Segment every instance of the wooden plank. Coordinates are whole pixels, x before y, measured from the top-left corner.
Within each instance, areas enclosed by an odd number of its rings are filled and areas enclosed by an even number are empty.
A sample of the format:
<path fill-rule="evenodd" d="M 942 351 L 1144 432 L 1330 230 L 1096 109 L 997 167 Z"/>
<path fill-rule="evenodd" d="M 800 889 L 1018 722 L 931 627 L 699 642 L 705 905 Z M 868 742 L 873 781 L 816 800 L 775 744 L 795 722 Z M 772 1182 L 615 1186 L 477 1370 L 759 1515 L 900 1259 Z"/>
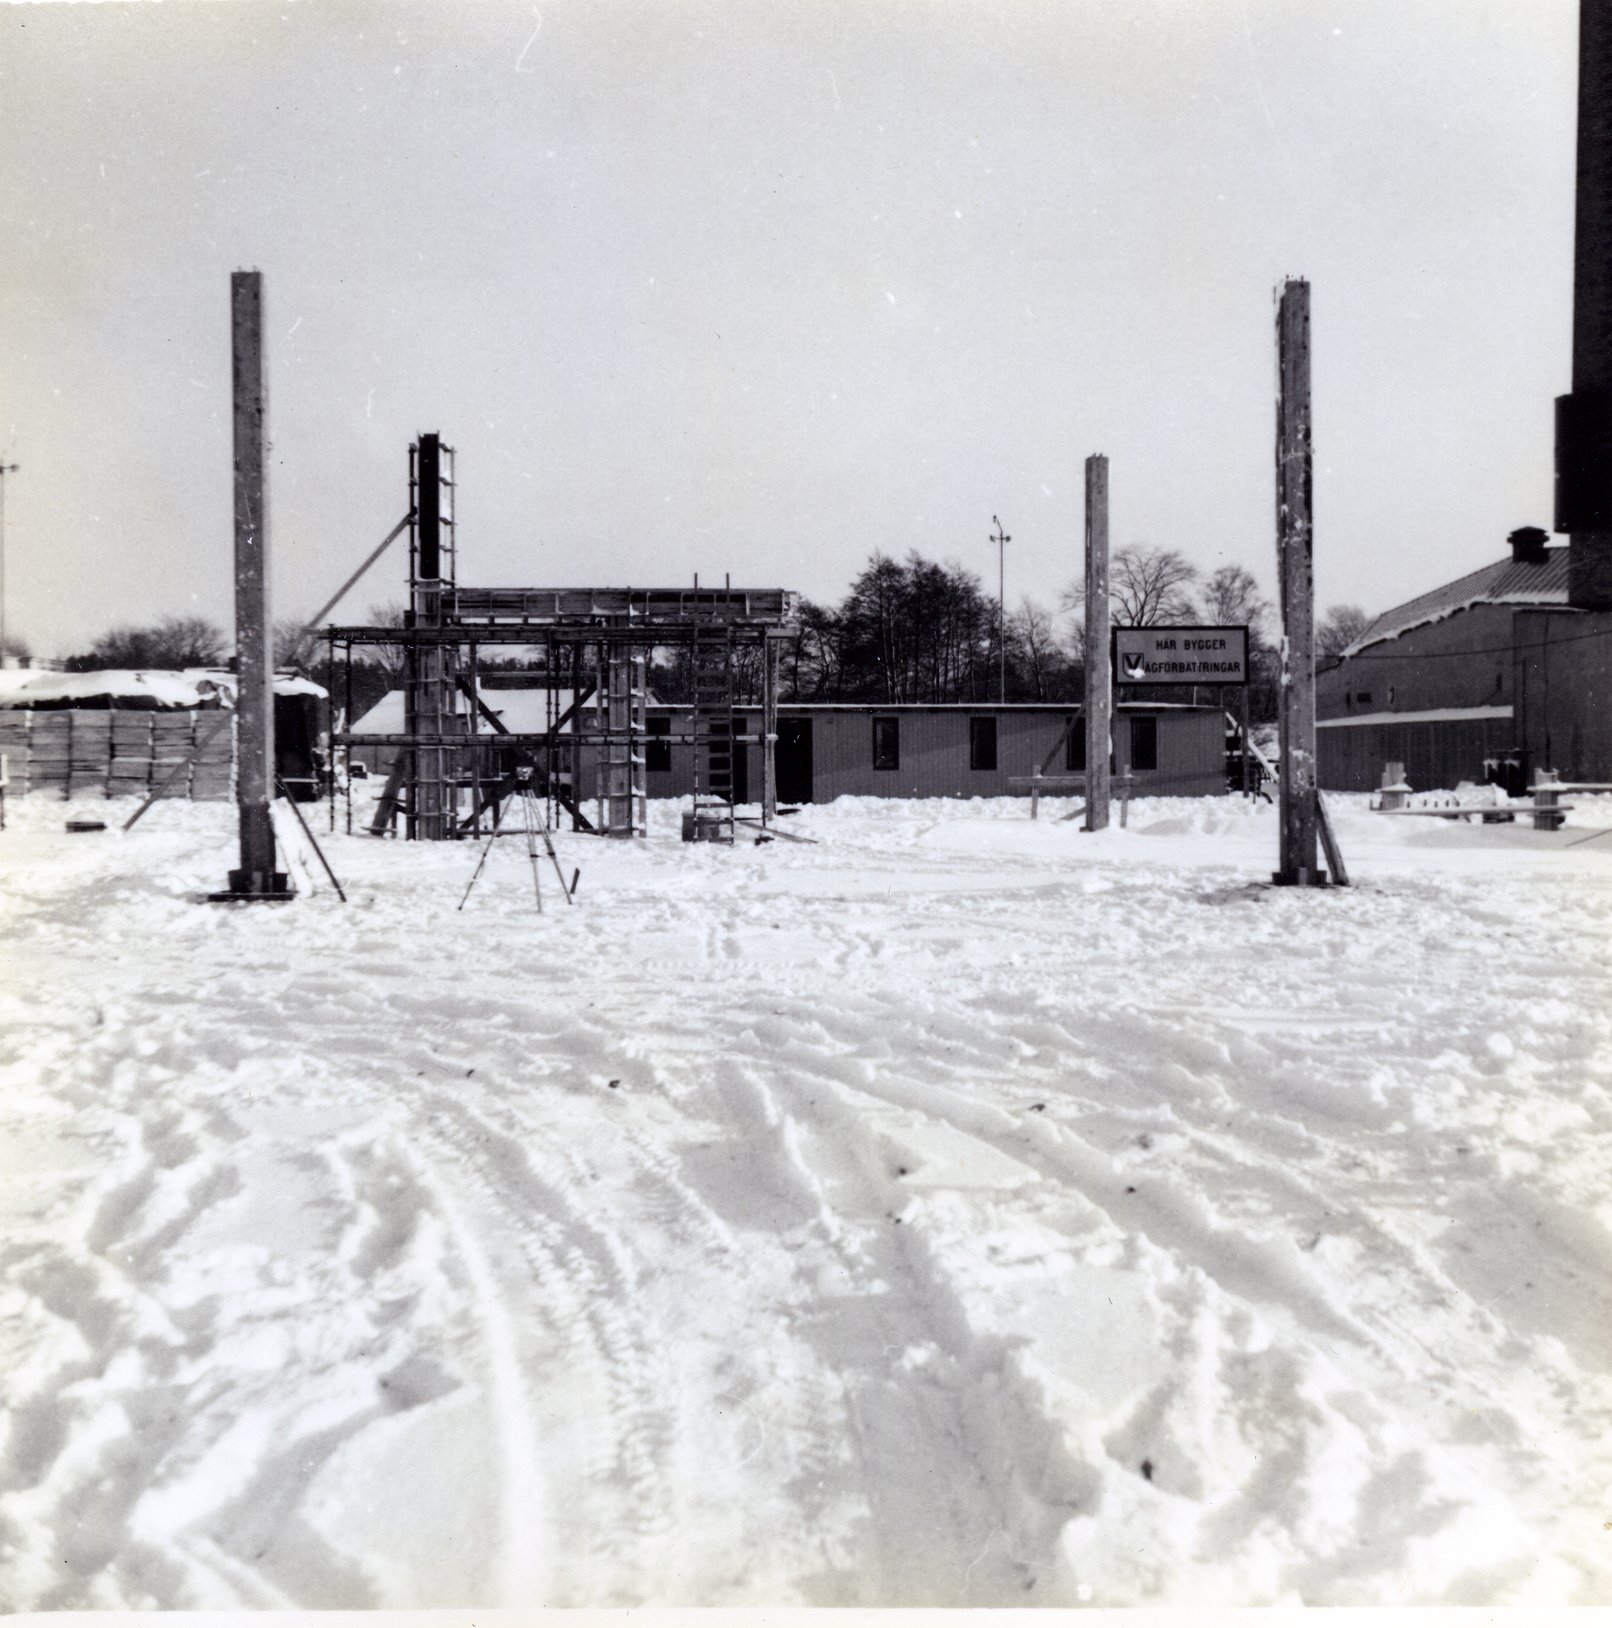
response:
<path fill-rule="evenodd" d="M 1332 883 L 1343 888 L 1350 885 L 1346 867 L 1335 835 L 1324 799 L 1318 791 L 1316 796 L 1318 832 L 1328 864 Z"/>
<path fill-rule="evenodd" d="M 1473 803 L 1463 807 L 1449 807 L 1445 809 L 1373 809 L 1373 814 L 1414 814 L 1422 819 L 1470 819 L 1475 813 L 1490 821 L 1505 821 L 1521 814 L 1565 814 L 1576 806 L 1570 803 L 1555 803 L 1538 810 L 1532 803 L 1514 803 L 1506 806 L 1496 803 Z"/>

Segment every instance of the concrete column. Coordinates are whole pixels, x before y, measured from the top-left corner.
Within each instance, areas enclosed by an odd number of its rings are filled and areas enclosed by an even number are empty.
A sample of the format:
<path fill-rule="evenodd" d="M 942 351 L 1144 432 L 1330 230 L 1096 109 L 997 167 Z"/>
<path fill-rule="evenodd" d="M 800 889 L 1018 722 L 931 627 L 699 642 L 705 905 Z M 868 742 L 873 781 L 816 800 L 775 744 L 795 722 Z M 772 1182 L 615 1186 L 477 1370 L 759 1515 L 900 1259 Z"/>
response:
<path fill-rule="evenodd" d="M 1575 221 L 1572 395 L 1558 407 L 1558 529 L 1569 532 L 1569 604 L 1586 610 L 1612 610 L 1612 0 L 1579 0 L 1579 73 Z"/>
<path fill-rule="evenodd" d="M 1326 882 L 1317 864 L 1316 736 L 1315 715 L 1309 283 L 1299 280 L 1288 280 L 1280 297 L 1278 320 L 1279 379 L 1277 457 L 1278 556 L 1283 628 L 1283 652 L 1280 698 L 1280 858 L 1274 881 L 1291 886 Z"/>
<path fill-rule="evenodd" d="M 233 384 L 235 610 L 237 662 L 236 750 L 240 867 L 229 874 L 230 891 L 251 897 L 285 893 L 285 877 L 274 870 L 275 843 L 270 807 L 274 793 L 274 747 L 271 637 L 267 584 L 267 526 L 265 469 L 266 402 L 263 361 L 263 291 L 260 271 L 239 271 L 231 276 Z"/>

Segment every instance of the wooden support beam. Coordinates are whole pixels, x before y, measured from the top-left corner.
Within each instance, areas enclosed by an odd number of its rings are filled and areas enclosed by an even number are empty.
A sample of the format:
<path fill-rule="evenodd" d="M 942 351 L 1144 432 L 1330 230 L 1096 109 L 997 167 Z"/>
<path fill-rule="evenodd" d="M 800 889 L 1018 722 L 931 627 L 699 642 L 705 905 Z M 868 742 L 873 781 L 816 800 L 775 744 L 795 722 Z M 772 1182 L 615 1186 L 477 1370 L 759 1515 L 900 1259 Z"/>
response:
<path fill-rule="evenodd" d="M 1088 781 L 1084 829 L 1090 833 L 1107 829 L 1110 819 L 1110 739 L 1112 727 L 1112 686 L 1109 653 L 1109 600 L 1108 459 L 1100 454 L 1087 457 L 1085 465 L 1085 700 L 1086 758 Z"/>
<path fill-rule="evenodd" d="M 1279 722 L 1280 731 L 1279 866 L 1272 879 L 1280 885 L 1325 885 L 1326 873 L 1318 867 L 1313 584 L 1312 439 L 1310 384 L 1310 289 L 1304 280 L 1287 280 L 1279 300 L 1277 327 L 1279 370 L 1276 461 L 1278 558 L 1283 637 Z"/>
<path fill-rule="evenodd" d="M 1318 833 L 1330 872 L 1332 882 L 1337 886 L 1349 887 L 1349 877 L 1325 801 L 1317 790 L 1316 803 Z"/>

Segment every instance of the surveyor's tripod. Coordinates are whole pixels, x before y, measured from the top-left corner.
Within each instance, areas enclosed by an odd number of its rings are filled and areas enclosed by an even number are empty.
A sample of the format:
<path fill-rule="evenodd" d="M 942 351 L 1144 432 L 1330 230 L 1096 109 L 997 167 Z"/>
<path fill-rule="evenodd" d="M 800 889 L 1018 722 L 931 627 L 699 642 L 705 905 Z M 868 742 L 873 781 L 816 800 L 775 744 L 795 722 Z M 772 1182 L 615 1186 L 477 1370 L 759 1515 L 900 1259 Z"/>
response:
<path fill-rule="evenodd" d="M 575 904 L 571 891 L 567 886 L 552 842 L 545 808 L 541 805 L 533 787 L 531 766 L 523 765 L 515 768 L 515 787 L 513 797 L 501 800 L 494 821 L 493 828 L 458 908 L 462 910 L 483 870 L 494 845 L 500 834 L 524 835 L 533 878 L 537 909 L 543 912 L 538 845 L 539 841 L 553 864 L 567 905 Z M 512 799 L 519 802 L 522 815 L 521 832 L 501 833 L 503 815 Z"/>

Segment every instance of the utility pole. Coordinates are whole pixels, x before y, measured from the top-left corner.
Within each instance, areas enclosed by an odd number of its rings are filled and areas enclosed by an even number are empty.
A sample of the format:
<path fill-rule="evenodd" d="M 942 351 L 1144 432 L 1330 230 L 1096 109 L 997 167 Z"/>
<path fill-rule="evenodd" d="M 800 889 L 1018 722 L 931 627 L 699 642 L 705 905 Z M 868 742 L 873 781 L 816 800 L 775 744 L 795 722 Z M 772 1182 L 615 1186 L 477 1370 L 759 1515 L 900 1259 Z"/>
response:
<path fill-rule="evenodd" d="M 1005 704 L 1006 698 L 1005 594 L 1005 545 L 1013 539 L 1004 532 L 1000 519 L 993 514 L 996 532 L 990 539 L 998 545 L 999 557 L 999 598 L 998 635 L 1000 666 L 1000 701 Z"/>
<path fill-rule="evenodd" d="M 0 461 L 0 666 L 3 666 L 7 649 L 5 615 L 4 582 L 4 502 L 5 476 L 18 471 L 20 467 L 17 463 L 6 464 Z"/>

